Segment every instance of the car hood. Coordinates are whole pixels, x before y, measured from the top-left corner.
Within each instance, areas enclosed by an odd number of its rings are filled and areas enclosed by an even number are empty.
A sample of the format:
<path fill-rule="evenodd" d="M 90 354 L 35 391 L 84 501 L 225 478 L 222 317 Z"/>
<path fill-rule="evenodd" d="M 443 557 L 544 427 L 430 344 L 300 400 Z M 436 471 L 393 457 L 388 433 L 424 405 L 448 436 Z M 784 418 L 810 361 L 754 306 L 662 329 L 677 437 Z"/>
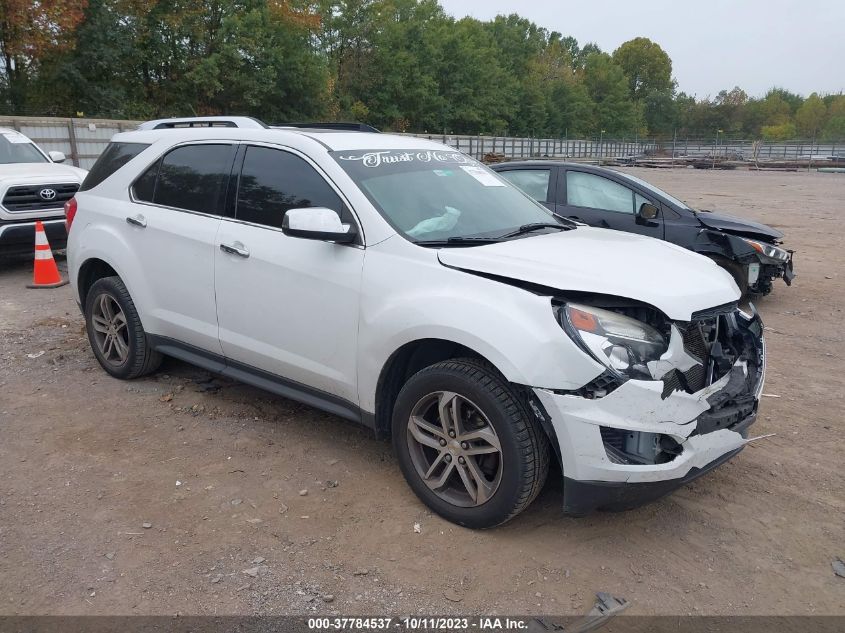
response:
<path fill-rule="evenodd" d="M 55 163 L 14 163 L 12 164 L 0 164 L 0 181 L 9 184 L 44 183 L 54 183 L 58 180 L 69 182 L 81 182 L 87 174 L 86 170 L 67 165 Z"/>
<path fill-rule="evenodd" d="M 737 301 L 740 294 L 731 276 L 709 259 L 668 243 L 648 237 L 611 230 L 587 227 L 572 230 L 517 239 L 476 247 L 439 249 L 438 257 L 441 264 L 463 270 L 535 284 L 563 291 L 578 291 L 625 297 L 652 305 L 674 320 L 690 320 L 692 313 Z"/>
<path fill-rule="evenodd" d="M 706 210 L 696 210 L 696 217 L 707 227 L 745 236 L 750 237 L 762 238 L 769 241 L 783 238 L 783 233 L 775 229 L 764 224 L 748 220 L 742 219 L 729 215 Z"/>

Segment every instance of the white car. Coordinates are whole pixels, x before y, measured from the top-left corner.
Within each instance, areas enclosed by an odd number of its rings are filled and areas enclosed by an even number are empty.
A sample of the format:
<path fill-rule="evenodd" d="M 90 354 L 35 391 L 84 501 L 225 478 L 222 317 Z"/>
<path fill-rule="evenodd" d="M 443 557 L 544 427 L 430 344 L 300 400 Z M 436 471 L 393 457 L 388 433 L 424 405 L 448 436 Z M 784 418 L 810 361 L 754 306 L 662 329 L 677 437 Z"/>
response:
<path fill-rule="evenodd" d="M 85 317 L 92 350 L 108 374 L 132 379 L 156 370 L 163 353 L 369 426 L 381 437 L 391 436 L 400 467 L 414 492 L 433 510 L 460 525 L 481 528 L 503 523 L 527 507 L 542 488 L 553 458 L 563 469 L 563 508 L 570 514 L 630 507 L 662 495 L 734 456 L 746 443 L 763 382 L 764 350 L 760 318 L 737 309 L 739 292 L 730 275 L 706 258 L 651 238 L 593 228 L 558 219 L 505 180 L 467 156 L 441 144 L 404 136 L 323 130 L 216 127 L 119 133 L 67 209 L 69 275 Z"/>
<path fill-rule="evenodd" d="M 64 154 L 56 151 L 45 152 L 24 135 L 12 129 L 0 128 L 0 256 L 8 255 L 33 254 L 34 248 L 35 220 L 42 220 L 52 248 L 64 248 L 66 240 L 66 232 L 63 206 L 75 193 L 88 171 L 71 166 L 59 164 L 65 160 Z"/>

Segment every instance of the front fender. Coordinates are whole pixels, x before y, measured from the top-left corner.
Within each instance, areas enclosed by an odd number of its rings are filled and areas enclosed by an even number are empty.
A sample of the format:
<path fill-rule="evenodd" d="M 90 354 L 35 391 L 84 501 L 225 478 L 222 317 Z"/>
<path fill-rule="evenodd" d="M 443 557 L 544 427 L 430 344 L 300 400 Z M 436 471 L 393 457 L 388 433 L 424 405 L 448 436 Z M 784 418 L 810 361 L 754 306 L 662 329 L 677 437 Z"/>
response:
<path fill-rule="evenodd" d="M 550 297 L 538 295 L 506 284 L 442 266 L 436 261 L 416 261 L 369 248 L 365 262 L 359 341 L 359 393 L 362 409 L 374 412 L 377 383 L 382 369 L 396 350 L 408 343 L 424 339 L 441 339 L 465 346 L 488 359 L 510 382 L 549 389 L 577 389 L 602 373 L 604 367 L 581 351 L 565 333 L 554 317 Z M 413 279 L 416 283 L 403 287 L 397 287 L 395 279 Z"/>
<path fill-rule="evenodd" d="M 702 228 L 697 235 L 691 249 L 700 254 L 711 256 L 719 256 L 742 263 L 758 260 L 757 251 L 740 237 L 716 230 Z"/>

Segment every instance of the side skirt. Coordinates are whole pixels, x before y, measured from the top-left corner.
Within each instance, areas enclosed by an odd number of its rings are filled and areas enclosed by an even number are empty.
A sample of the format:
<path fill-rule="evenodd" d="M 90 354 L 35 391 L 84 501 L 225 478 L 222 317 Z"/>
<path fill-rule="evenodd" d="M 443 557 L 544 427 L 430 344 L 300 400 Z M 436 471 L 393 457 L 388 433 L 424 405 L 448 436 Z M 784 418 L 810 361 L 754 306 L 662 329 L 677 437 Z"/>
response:
<path fill-rule="evenodd" d="M 375 430 L 374 415 L 361 410 L 357 405 L 344 399 L 253 367 L 166 337 L 147 334 L 149 344 L 157 351 L 165 355 L 170 356 L 215 373 L 220 374 L 269 392 L 313 407 L 366 426 Z"/>

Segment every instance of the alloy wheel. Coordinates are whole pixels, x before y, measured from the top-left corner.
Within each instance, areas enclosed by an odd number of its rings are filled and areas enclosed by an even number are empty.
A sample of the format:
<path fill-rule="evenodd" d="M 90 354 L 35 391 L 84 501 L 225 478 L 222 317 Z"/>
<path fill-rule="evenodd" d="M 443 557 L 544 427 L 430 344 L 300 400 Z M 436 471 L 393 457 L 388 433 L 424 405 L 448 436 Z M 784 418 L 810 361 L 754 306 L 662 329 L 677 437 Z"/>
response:
<path fill-rule="evenodd" d="M 92 324 L 94 339 L 101 356 L 111 365 L 119 366 L 125 363 L 129 355 L 129 344 L 127 322 L 126 316 L 115 298 L 107 293 L 101 293 L 95 301 L 92 312 Z"/>
<path fill-rule="evenodd" d="M 477 507 L 488 501 L 498 489 L 502 476 L 502 453 L 500 441 L 490 421 L 480 408 L 468 399 L 454 392 L 439 391 L 424 396 L 413 408 L 407 424 L 407 440 L 411 460 L 420 478 L 438 497 L 451 504 L 462 507 Z"/>

